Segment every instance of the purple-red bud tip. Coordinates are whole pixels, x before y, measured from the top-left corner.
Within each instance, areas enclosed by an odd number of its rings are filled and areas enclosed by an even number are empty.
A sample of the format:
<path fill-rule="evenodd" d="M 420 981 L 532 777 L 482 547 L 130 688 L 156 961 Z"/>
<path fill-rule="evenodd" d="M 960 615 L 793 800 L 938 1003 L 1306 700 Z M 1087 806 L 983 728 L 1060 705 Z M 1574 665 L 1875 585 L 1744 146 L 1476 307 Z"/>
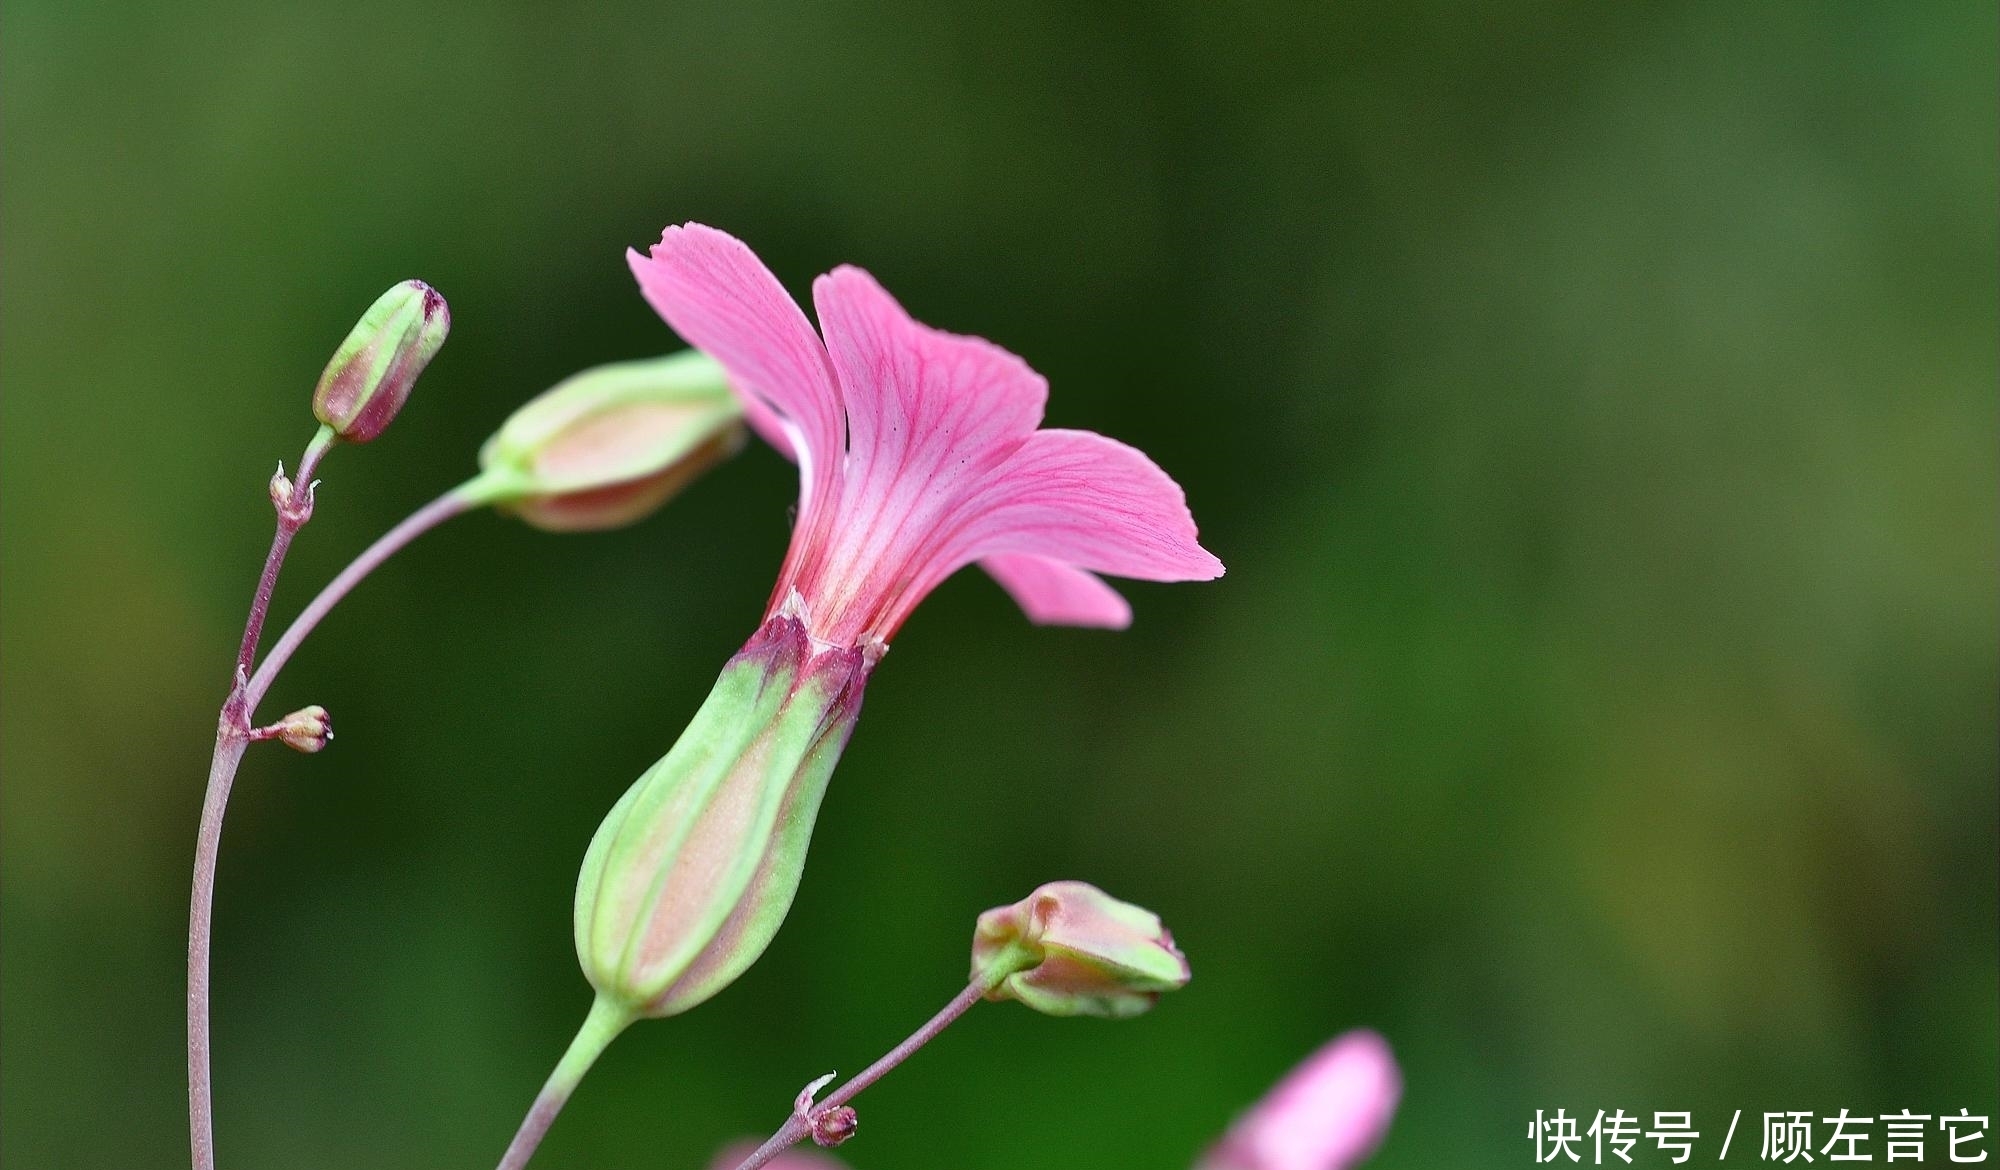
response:
<path fill-rule="evenodd" d="M 423 281 L 409 280 L 392 287 L 372 304 L 339 347 L 321 377 L 312 399 L 315 416 L 347 442 L 365 442 L 379 435 L 398 413 L 420 375 L 445 341 L 450 328 L 450 313 L 444 298 Z"/>

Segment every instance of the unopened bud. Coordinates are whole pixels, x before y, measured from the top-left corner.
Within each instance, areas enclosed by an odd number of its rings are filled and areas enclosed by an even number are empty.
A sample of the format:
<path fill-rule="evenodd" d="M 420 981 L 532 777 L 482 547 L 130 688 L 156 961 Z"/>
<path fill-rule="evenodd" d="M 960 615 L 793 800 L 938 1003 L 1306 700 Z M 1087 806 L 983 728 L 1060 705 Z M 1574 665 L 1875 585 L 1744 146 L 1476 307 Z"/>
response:
<path fill-rule="evenodd" d="M 710 467 L 740 449 L 744 437 L 740 407 L 718 364 L 704 354 L 691 350 L 666 357 L 609 364 L 575 374 L 518 409 L 488 441 L 479 453 L 482 470 L 497 483 L 495 503 L 533 525 L 551 531 L 585 531 L 618 527 L 645 517 Z"/>
<path fill-rule="evenodd" d="M 1402 1090 L 1401 1075 L 1387 1042 L 1375 1032 L 1358 1029 L 1334 1039 L 1303 1061 L 1235 1122 L 1219 1144 L 1204 1156 L 1197 1170 L 1348 1170 L 1371 1155 L 1384 1137 L 1395 1112 Z"/>
<path fill-rule="evenodd" d="M 842 1105 L 829 1108 L 815 1113 L 810 1120 L 811 1137 L 815 1144 L 822 1148 L 831 1148 L 840 1145 L 853 1136 L 858 1128 L 858 1116 L 852 1107 Z"/>
<path fill-rule="evenodd" d="M 313 410 L 318 419 L 346 441 L 367 442 L 381 433 L 400 410 L 416 381 L 446 339 L 451 319 L 446 301 L 427 284 L 412 279 L 390 288 L 369 308 L 337 350 L 320 379 L 313 398 Z"/>
<path fill-rule="evenodd" d="M 1160 993 L 1186 985 L 1191 975 L 1187 962 L 1157 915 L 1138 906 L 1125 903 L 1082 881 L 1059 881 L 1043 885 L 1021 902 L 987 911 L 979 917 L 973 947 L 972 980 L 988 985 L 987 999 L 1013 999 L 1046 1014 L 1061 1016 L 1086 1015 L 1119 1018 L 1140 1014 L 1152 1006 Z"/>
<path fill-rule="evenodd" d="M 675 746 L 624 794 L 598 830 L 587 851 L 577 889 L 573 929 L 582 969 L 601 999 L 638 1016 L 669 1016 L 688 1009 L 725 988 L 760 956 L 785 918 L 797 889 L 821 797 L 857 717 L 871 658 L 858 649 L 819 651 L 794 617 L 772 617 L 725 668 L 715 687 Z"/>
<path fill-rule="evenodd" d="M 325 748 L 333 737 L 328 711 L 318 705 L 311 705 L 293 712 L 269 727 L 260 729 L 260 738 L 275 738 L 297 751 L 309 754 L 316 753 Z"/>

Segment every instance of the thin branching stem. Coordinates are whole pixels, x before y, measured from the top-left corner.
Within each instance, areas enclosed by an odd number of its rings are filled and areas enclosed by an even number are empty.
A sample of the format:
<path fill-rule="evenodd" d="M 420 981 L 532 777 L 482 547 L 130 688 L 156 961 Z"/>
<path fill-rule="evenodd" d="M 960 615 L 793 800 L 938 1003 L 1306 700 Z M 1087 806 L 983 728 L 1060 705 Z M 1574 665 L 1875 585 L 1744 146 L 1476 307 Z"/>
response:
<path fill-rule="evenodd" d="M 986 980 L 975 980 L 921 1027 L 862 1072 L 851 1078 L 820 1102 L 803 1101 L 783 1126 L 743 1161 L 735 1170 L 758 1170 L 792 1146 L 811 1136 L 815 1118 L 846 1104 L 937 1036 L 969 1010 L 992 986 Z"/>
<path fill-rule="evenodd" d="M 282 565 L 292 540 L 311 510 L 279 508 L 278 526 L 252 604 L 236 666 L 235 680 L 221 711 L 197 838 L 189 913 L 188 950 L 188 1073 L 191 1153 L 193 1170 L 214 1170 L 210 1019 L 211 935 L 217 859 L 229 797 L 245 750 L 251 741 L 255 710 L 287 661 L 326 614 L 367 575 L 418 536 L 453 516 L 491 500 L 492 482 L 477 477 L 422 507 L 372 544 L 318 594 L 284 632 L 252 676 L 250 670 Z M 294 491 L 310 500 L 313 471 L 332 442 L 330 430 L 322 429 L 301 459 Z"/>

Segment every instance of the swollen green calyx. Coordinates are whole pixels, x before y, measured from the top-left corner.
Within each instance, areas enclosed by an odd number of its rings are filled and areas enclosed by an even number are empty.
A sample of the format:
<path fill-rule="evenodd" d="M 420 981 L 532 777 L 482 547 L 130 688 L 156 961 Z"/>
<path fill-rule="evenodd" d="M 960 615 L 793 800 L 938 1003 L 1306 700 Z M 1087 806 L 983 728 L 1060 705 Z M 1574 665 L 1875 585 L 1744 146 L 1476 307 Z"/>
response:
<path fill-rule="evenodd" d="M 588 849 L 578 884 L 574 924 L 579 960 L 600 999 L 620 1004 L 633 1016 L 669 1016 L 685 1010 L 721 991 L 757 959 L 775 935 L 795 897 L 821 798 L 857 716 L 870 660 L 858 649 L 815 652 L 801 625 L 791 617 L 773 617 L 725 668 L 711 694 L 674 747 L 624 794 L 598 830 Z"/>

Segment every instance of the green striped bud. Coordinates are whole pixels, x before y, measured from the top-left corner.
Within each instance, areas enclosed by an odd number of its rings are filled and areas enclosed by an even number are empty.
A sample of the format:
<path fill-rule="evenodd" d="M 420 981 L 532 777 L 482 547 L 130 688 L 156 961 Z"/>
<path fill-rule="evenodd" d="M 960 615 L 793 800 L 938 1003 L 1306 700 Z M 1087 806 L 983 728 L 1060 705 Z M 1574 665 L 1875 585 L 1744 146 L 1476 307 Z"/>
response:
<path fill-rule="evenodd" d="M 345 441 L 367 442 L 381 433 L 400 410 L 418 378 L 445 341 L 450 325 L 450 313 L 444 298 L 422 281 L 408 280 L 388 289 L 364 314 L 330 360 L 316 388 L 312 403 L 316 417 Z"/>
<path fill-rule="evenodd" d="M 772 617 L 724 669 L 714 689 L 676 745 L 625 793 L 592 838 L 578 883 L 574 923 L 580 965 L 601 999 L 635 1016 L 668 1016 L 687 1010 L 722 990 L 761 956 L 793 902 L 824 789 L 856 721 L 872 656 L 859 650 L 817 651 L 794 617 Z"/>
<path fill-rule="evenodd" d="M 571 376 L 518 409 L 484 445 L 479 455 L 484 478 L 493 484 L 493 502 L 532 525 L 550 531 L 587 531 L 618 527 L 645 517 L 710 467 L 740 449 L 744 437 L 740 407 L 718 364 L 704 354 L 691 350 L 669 356 L 603 365 Z"/>
<path fill-rule="evenodd" d="M 1080 880 L 1045 883 L 1022 901 L 982 913 L 975 928 L 972 980 L 989 986 L 988 1000 L 1013 999 L 1048 1015 L 1126 1017 L 1148 1011 L 1162 992 L 1185 986 L 1191 976 L 1187 962 L 1157 914 L 1117 899 Z"/>

